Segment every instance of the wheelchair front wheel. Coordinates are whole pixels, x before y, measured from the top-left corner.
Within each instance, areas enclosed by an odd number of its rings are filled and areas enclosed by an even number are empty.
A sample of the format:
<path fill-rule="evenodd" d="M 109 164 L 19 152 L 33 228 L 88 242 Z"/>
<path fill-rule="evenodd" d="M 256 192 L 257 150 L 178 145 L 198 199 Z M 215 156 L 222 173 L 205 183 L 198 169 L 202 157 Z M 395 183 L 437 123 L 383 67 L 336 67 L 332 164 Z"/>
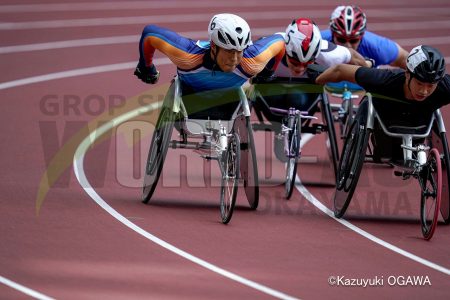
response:
<path fill-rule="evenodd" d="M 221 185 L 220 208 L 222 223 L 226 224 L 230 222 L 233 212 L 236 200 L 237 193 L 240 168 L 240 140 L 237 133 L 233 133 L 229 139 L 228 143 L 227 150 L 222 152 L 219 162 L 221 165 L 222 176 Z"/>
<path fill-rule="evenodd" d="M 299 155 L 300 148 L 301 134 L 300 129 L 301 129 L 300 125 L 299 118 L 295 118 L 292 128 L 289 132 L 289 155 L 286 167 L 285 195 L 287 201 L 292 195 L 297 171 L 297 167 Z"/>
<path fill-rule="evenodd" d="M 431 239 L 436 228 L 440 210 L 442 187 L 442 173 L 440 153 L 434 148 L 430 151 L 427 162 L 424 168 L 423 168 L 419 178 L 421 187 L 421 208 L 420 212 L 421 222 L 421 226 L 423 237 L 427 240 Z"/>
<path fill-rule="evenodd" d="M 159 116 L 151 142 L 145 170 L 143 187 L 142 200 L 144 203 L 148 203 L 154 192 L 159 179 L 167 152 L 174 125 L 175 113 L 170 109 L 166 107 L 163 107 Z"/>

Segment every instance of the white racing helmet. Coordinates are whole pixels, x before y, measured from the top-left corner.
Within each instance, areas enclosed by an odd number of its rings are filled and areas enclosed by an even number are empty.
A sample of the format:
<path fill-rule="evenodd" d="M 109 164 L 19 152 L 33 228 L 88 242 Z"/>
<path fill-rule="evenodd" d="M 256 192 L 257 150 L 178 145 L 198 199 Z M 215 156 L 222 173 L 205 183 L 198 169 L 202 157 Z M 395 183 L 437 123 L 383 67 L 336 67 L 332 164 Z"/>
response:
<path fill-rule="evenodd" d="M 214 44 L 224 49 L 242 51 L 252 44 L 250 28 L 248 24 L 245 20 L 238 16 L 233 14 L 224 13 L 216 15 L 212 18 L 209 24 L 208 32 L 211 40 Z"/>
<path fill-rule="evenodd" d="M 286 34 L 285 38 L 287 55 L 301 62 L 308 62 L 313 60 L 319 55 L 321 48 L 321 34 L 319 28 L 311 20 L 304 18 L 300 18 L 293 21 L 286 29 Z"/>

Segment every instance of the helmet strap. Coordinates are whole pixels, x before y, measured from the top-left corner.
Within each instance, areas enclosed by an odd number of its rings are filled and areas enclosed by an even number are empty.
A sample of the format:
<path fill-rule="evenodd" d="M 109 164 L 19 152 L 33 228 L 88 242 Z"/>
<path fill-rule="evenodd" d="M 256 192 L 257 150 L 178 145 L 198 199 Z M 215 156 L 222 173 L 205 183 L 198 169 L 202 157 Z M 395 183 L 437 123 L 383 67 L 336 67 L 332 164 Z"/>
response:
<path fill-rule="evenodd" d="M 413 78 L 413 74 L 408 70 L 405 72 L 408 72 L 409 76 L 409 81 L 408 79 L 407 87 L 411 95 L 412 95 L 412 92 L 410 88 L 410 85 Z"/>
<path fill-rule="evenodd" d="M 215 70 L 218 65 L 217 60 L 218 53 L 220 49 L 220 48 L 211 41 L 211 45 L 215 45 L 214 46 L 214 53 L 213 51 L 213 47 L 211 46 L 211 53 L 213 60 L 212 73 L 213 77 L 215 74 Z"/>

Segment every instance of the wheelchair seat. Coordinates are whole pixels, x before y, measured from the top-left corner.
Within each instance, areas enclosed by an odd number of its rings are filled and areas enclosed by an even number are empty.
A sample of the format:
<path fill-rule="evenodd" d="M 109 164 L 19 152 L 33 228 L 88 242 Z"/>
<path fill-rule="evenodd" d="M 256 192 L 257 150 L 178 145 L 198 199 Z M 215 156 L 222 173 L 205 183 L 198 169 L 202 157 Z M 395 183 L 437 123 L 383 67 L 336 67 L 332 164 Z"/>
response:
<path fill-rule="evenodd" d="M 392 125 L 387 128 L 391 133 L 401 134 L 416 135 L 420 135 L 425 133 L 428 127 L 427 125 L 421 125 L 416 127 L 400 126 Z"/>
<path fill-rule="evenodd" d="M 236 111 L 239 107 L 240 102 L 239 89 L 224 89 L 194 93 L 184 88 L 182 90 L 182 101 L 185 107 L 189 119 L 220 120 L 231 120 L 235 114 Z"/>

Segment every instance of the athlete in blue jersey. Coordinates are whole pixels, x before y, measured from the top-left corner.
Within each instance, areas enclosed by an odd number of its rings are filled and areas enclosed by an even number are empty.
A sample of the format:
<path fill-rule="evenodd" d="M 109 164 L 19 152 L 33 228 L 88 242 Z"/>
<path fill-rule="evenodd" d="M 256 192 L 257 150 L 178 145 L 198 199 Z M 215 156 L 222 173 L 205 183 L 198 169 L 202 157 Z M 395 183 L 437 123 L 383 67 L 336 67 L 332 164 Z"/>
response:
<path fill-rule="evenodd" d="M 170 30 L 153 25 L 149 25 L 144 28 L 139 45 L 140 57 L 138 65 L 134 74 L 144 82 L 153 84 L 157 82 L 159 74 L 153 62 L 155 50 L 162 51 L 177 67 L 177 71 L 183 87 L 183 94 L 238 87 L 242 86 L 248 79 L 261 72 L 268 62 L 275 57 L 277 62 L 273 65 L 274 69 L 284 54 L 284 39 L 282 35 L 276 34 L 252 43 L 250 28 L 246 21 L 238 16 L 231 14 L 218 14 L 213 17 L 209 24 L 209 41 L 195 41 L 181 36 Z"/>
<path fill-rule="evenodd" d="M 375 67 L 382 65 L 389 65 L 406 69 L 406 60 L 409 53 L 396 43 L 388 38 L 380 36 L 366 30 L 366 16 L 358 6 L 338 6 L 333 12 L 330 19 L 330 29 L 322 31 L 322 38 L 326 40 L 331 41 L 338 45 L 342 45 L 357 51 L 363 56 L 374 60 Z"/>

